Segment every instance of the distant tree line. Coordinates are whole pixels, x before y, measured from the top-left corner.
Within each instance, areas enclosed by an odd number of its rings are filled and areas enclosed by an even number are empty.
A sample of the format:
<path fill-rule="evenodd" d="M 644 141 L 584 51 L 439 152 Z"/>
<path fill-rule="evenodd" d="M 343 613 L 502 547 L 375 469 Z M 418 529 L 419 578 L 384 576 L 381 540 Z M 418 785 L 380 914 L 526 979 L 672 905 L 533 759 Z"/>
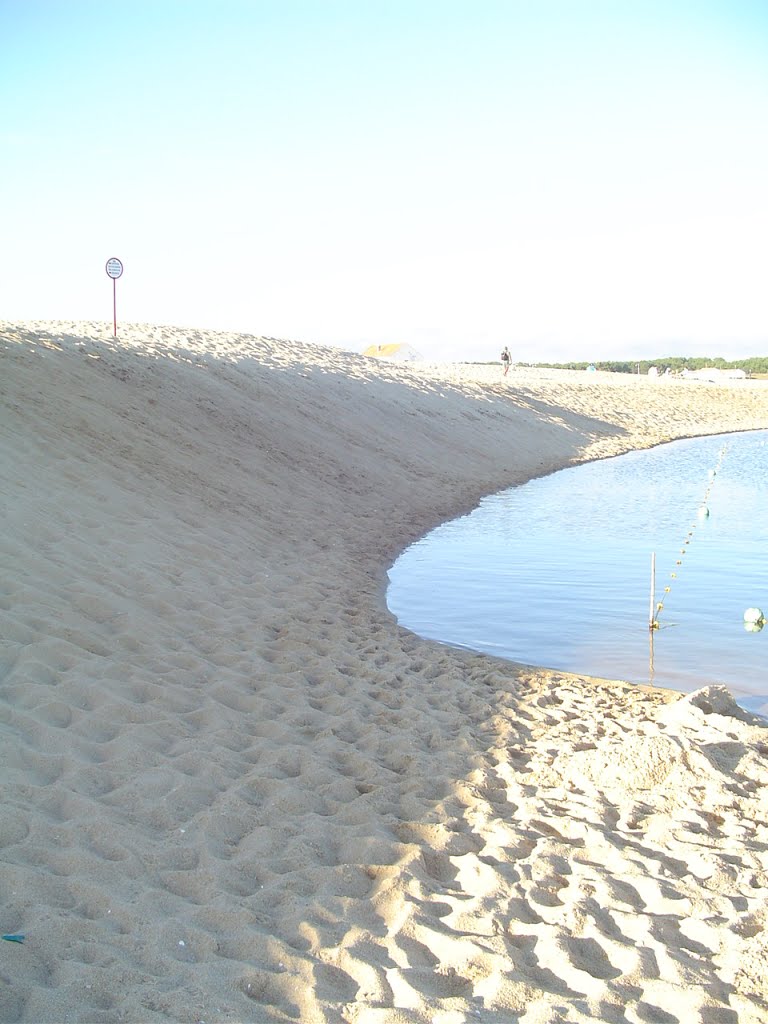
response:
<path fill-rule="evenodd" d="M 726 360 L 721 357 L 696 357 L 667 356 L 654 359 L 581 362 L 553 363 L 537 363 L 529 365 L 546 368 L 586 370 L 590 366 L 594 366 L 596 370 L 623 373 L 647 374 L 649 368 L 654 365 L 662 371 L 668 367 L 675 373 L 686 369 L 691 371 L 711 367 L 723 369 L 743 369 L 749 374 L 768 374 L 768 356 L 754 357 L 737 360 Z"/>

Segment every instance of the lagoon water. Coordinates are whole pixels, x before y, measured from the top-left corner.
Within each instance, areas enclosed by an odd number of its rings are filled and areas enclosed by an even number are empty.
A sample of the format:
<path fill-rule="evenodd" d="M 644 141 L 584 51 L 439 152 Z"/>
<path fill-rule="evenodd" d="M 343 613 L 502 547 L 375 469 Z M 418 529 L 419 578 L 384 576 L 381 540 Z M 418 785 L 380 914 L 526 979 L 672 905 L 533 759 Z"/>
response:
<path fill-rule="evenodd" d="M 726 684 L 742 706 L 768 714 L 768 626 L 760 633 L 745 630 L 744 610 L 757 606 L 768 615 L 768 431 L 675 441 L 657 448 L 570 468 L 489 497 L 471 514 L 445 524 L 405 551 L 390 570 L 387 604 L 401 625 L 424 637 L 526 663 L 601 677 L 648 683 L 688 692 L 713 682 Z M 656 552 L 656 599 L 659 629 L 648 630 L 651 601 L 651 555 Z"/>

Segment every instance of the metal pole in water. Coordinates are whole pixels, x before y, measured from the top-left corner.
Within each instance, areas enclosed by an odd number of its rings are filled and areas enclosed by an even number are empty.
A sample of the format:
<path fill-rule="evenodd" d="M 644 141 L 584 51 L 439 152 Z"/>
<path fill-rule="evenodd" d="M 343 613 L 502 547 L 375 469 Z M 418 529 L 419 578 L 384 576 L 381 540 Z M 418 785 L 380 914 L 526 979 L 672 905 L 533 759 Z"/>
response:
<path fill-rule="evenodd" d="M 655 552 L 652 552 L 651 559 L 651 575 L 650 596 L 649 619 L 649 629 L 654 629 L 655 623 Z"/>

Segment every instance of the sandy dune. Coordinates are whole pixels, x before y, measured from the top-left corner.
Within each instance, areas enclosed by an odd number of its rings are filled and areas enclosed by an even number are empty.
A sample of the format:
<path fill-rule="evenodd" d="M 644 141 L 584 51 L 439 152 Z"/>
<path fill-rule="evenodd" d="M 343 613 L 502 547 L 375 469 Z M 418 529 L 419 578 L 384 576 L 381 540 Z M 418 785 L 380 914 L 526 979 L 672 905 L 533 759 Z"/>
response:
<path fill-rule="evenodd" d="M 502 381 L 498 367 L 401 367 L 329 349 L 238 335 L 137 325 L 123 328 L 116 342 L 105 323 L 0 324 L 0 477 L 2 484 L 0 699 L 3 745 L 2 932 L 26 935 L 24 943 L 1 941 L 0 1020 L 10 1022 L 278 1022 L 570 1024 L 581 1021 L 752 1024 L 768 1021 L 768 731 L 709 678 L 692 697 L 520 666 L 431 644 L 397 628 L 384 602 L 387 567 L 405 546 L 442 520 L 470 509 L 482 495 L 563 466 L 683 436 L 768 426 L 768 387 L 759 382 L 708 383 L 520 369 Z"/>

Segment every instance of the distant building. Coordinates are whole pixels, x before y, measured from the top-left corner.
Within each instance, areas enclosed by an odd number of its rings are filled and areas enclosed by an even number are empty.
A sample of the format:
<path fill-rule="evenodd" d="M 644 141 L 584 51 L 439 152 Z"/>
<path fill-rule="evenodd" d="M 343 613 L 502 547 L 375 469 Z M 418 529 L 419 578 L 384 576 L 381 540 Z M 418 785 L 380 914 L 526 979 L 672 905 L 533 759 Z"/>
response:
<path fill-rule="evenodd" d="M 698 370 L 688 371 L 684 374 L 688 378 L 703 380 L 713 382 L 719 382 L 725 380 L 745 379 L 749 376 L 742 368 L 722 369 L 714 367 L 707 367 Z"/>

